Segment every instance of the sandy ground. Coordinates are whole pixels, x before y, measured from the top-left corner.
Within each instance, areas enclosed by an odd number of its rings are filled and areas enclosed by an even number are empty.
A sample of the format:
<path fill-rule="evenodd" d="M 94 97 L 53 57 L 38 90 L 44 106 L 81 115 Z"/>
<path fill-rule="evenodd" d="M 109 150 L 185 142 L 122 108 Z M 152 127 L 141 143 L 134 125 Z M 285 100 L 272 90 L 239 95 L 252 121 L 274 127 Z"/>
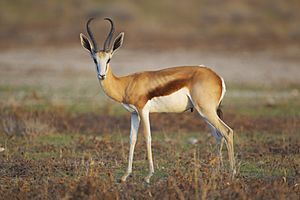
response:
<path fill-rule="evenodd" d="M 117 52 L 112 61 L 112 67 L 115 74 L 120 75 L 125 75 L 134 72 L 159 69 L 167 67 L 185 65 L 204 65 L 209 66 L 222 76 L 226 81 L 231 83 L 262 84 L 269 85 L 294 84 L 298 85 L 300 82 L 300 59 L 289 59 L 288 56 L 283 56 L 279 54 L 264 52 L 251 53 L 241 52 L 230 53 L 228 52 L 210 52 L 175 50 L 171 52 L 161 51 L 148 51 L 144 50 L 138 51 L 133 51 L 121 49 Z M 69 47 L 67 48 L 52 48 L 30 49 L 23 49 L 3 51 L 0 54 L 0 84 L 5 85 L 19 82 L 21 84 L 25 81 L 29 81 L 33 84 L 42 78 L 56 77 L 61 75 L 61 79 L 70 75 L 85 76 L 96 79 L 94 65 L 88 53 L 80 47 Z M 33 80 L 27 80 L 29 76 Z"/>

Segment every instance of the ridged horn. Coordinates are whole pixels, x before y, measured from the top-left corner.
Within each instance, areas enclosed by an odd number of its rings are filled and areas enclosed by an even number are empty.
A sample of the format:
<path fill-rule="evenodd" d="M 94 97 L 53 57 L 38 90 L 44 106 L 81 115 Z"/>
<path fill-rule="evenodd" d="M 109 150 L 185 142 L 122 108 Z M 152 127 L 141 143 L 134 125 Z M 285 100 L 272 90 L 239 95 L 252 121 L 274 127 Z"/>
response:
<path fill-rule="evenodd" d="M 98 51 L 98 47 L 96 41 L 92 32 L 89 25 L 90 25 L 91 21 L 95 18 L 90 18 L 87 22 L 86 26 L 88 34 L 91 40 L 95 51 L 97 52 Z"/>
<path fill-rule="evenodd" d="M 109 49 L 109 45 L 110 46 L 113 35 L 115 30 L 114 29 L 114 24 L 112 20 L 113 19 L 108 18 L 104 18 L 104 20 L 106 20 L 110 22 L 111 26 L 111 27 L 110 31 L 104 43 L 103 49 L 106 51 L 110 50 Z"/>

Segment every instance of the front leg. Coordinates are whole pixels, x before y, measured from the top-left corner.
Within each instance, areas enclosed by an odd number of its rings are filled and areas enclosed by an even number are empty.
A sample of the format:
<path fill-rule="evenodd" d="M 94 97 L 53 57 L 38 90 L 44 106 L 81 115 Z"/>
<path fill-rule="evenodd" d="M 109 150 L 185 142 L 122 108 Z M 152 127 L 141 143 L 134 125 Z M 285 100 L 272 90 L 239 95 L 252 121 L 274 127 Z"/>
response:
<path fill-rule="evenodd" d="M 145 177 L 145 181 L 148 183 L 150 183 L 150 179 L 154 172 L 154 169 L 152 157 L 151 140 L 151 133 L 150 126 L 149 115 L 149 111 L 145 109 L 143 109 L 140 114 L 143 125 L 144 137 L 146 142 L 147 148 L 147 156 L 149 164 L 149 174 Z"/>
<path fill-rule="evenodd" d="M 132 112 L 134 113 L 131 113 L 131 123 L 130 140 L 130 147 L 129 154 L 128 165 L 127 172 L 123 175 L 121 179 L 122 181 L 126 181 L 127 177 L 131 174 L 132 170 L 132 166 L 134 150 L 137 139 L 138 130 L 140 121 L 139 115 L 136 112 Z"/>

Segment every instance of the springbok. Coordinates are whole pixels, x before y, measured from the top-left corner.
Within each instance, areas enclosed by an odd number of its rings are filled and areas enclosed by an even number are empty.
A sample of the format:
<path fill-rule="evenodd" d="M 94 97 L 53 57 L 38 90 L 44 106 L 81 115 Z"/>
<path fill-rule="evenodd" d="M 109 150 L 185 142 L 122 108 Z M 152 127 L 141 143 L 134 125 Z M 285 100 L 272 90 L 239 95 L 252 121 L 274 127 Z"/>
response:
<path fill-rule="evenodd" d="M 111 48 L 110 47 L 114 32 L 114 22 L 109 18 L 104 19 L 110 21 L 111 29 L 104 43 L 102 51 L 99 49 L 89 25 L 93 18 L 90 18 L 86 24 L 87 32 L 91 41 L 84 35 L 80 33 L 81 44 L 90 54 L 96 66 L 97 76 L 101 86 L 107 96 L 120 103 L 131 113 L 130 146 L 127 171 L 121 179 L 122 181 L 126 181 L 127 177 L 132 173 L 132 166 L 134 150 L 137 139 L 139 125 L 141 120 L 143 126 L 144 136 L 147 148 L 147 156 L 149 164 L 149 174 L 145 177 L 145 181 L 149 183 L 154 171 L 151 146 L 151 133 L 150 128 L 149 113 L 155 112 L 176 113 L 183 112 L 194 108 L 208 124 L 217 142 L 217 146 L 218 156 L 222 159 L 221 154 L 224 139 L 227 148 L 230 166 L 233 174 L 235 171 L 235 167 L 233 141 L 233 130 L 223 122 L 220 117 L 220 105 L 225 93 L 225 84 L 223 79 L 210 69 L 204 66 L 181 66 L 155 71 L 146 71 L 121 77 L 116 77 L 111 70 L 110 63 L 111 59 L 114 54 L 122 45 L 124 37 L 123 31 L 115 38 Z"/>

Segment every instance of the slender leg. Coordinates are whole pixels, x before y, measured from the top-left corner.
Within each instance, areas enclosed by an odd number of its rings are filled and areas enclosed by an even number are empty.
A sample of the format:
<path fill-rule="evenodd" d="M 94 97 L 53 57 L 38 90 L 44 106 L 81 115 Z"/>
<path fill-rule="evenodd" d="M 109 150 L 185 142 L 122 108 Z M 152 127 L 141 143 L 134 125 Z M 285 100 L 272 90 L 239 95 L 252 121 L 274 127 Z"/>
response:
<path fill-rule="evenodd" d="M 233 177 L 236 173 L 235 164 L 234 152 L 233 139 L 233 130 L 229 127 L 228 127 L 220 118 L 219 121 L 221 125 L 220 127 L 225 127 L 225 128 L 227 131 L 225 136 L 224 139 L 226 147 L 227 147 L 229 160 Z M 219 130 L 222 128 L 218 129 Z"/>
<path fill-rule="evenodd" d="M 219 159 L 219 163 L 222 168 L 223 166 L 222 149 L 223 148 L 224 138 L 222 134 L 222 133 L 219 132 L 210 122 L 206 120 L 208 125 L 209 125 L 210 128 L 213 136 L 215 137 L 217 144 L 216 154 L 218 155 Z"/>
<path fill-rule="evenodd" d="M 224 137 L 222 137 L 221 142 L 218 144 L 219 150 L 220 163 L 221 167 L 225 166 L 223 164 L 223 159 L 222 152 L 224 141 Z"/>
<path fill-rule="evenodd" d="M 134 150 L 137 139 L 138 130 L 140 121 L 139 115 L 136 113 L 132 113 L 131 116 L 131 123 L 130 140 L 130 148 L 129 152 L 128 165 L 127 172 L 123 175 L 121 179 L 122 181 L 126 181 L 127 177 L 131 174 L 132 170 L 132 166 Z"/>
<path fill-rule="evenodd" d="M 236 173 L 235 168 L 234 152 L 233 143 L 233 133 L 232 129 L 225 124 L 218 116 L 215 110 L 213 109 L 201 109 L 197 106 L 195 106 L 195 107 L 202 117 L 204 117 L 212 126 L 216 128 L 218 133 L 221 133 L 224 139 L 228 152 L 229 161 L 231 169 L 233 175 Z M 220 148 L 221 150 L 222 144 L 223 142 L 221 141 Z"/>
<path fill-rule="evenodd" d="M 225 143 L 227 148 L 228 152 L 229 161 L 231 169 L 233 175 L 236 173 L 235 168 L 234 152 L 233 143 L 233 133 L 232 129 L 227 126 L 223 121 L 217 118 L 217 119 L 210 117 L 210 121 L 213 121 L 214 124 L 219 132 L 223 134 Z"/>
<path fill-rule="evenodd" d="M 149 112 L 145 110 L 142 110 L 140 114 L 141 118 L 141 120 L 143 124 L 144 137 L 146 142 L 147 148 L 147 156 L 149 164 L 149 173 L 145 178 L 144 180 L 148 183 L 150 183 L 150 179 L 154 172 L 153 160 L 152 157 L 151 140 L 151 134 L 150 125 L 149 116 Z"/>

